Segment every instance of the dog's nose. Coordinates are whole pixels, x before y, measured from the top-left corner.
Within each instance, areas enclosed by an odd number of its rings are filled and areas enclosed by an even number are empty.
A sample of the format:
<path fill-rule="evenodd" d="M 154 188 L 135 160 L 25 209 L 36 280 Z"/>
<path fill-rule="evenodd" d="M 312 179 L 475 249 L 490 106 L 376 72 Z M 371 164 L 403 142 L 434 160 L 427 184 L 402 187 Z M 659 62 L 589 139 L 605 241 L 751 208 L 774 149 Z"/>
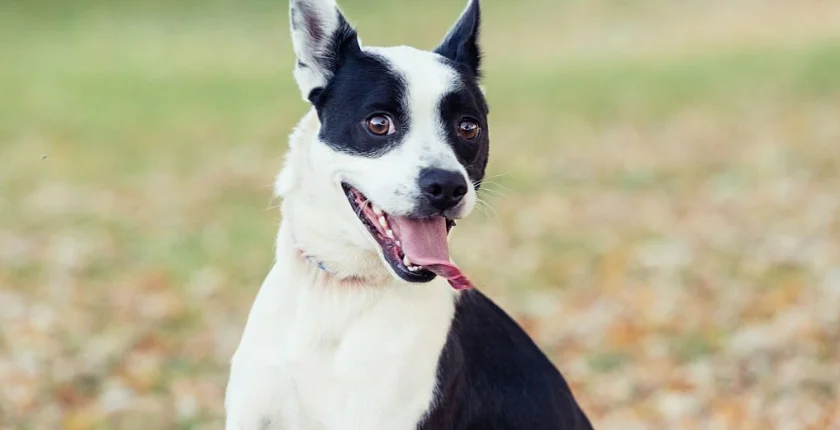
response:
<path fill-rule="evenodd" d="M 419 186 L 424 196 L 430 205 L 438 210 L 443 211 L 453 208 L 459 203 L 467 192 L 467 183 L 464 177 L 460 172 L 433 168 L 428 168 L 421 171 L 419 177 Z"/>

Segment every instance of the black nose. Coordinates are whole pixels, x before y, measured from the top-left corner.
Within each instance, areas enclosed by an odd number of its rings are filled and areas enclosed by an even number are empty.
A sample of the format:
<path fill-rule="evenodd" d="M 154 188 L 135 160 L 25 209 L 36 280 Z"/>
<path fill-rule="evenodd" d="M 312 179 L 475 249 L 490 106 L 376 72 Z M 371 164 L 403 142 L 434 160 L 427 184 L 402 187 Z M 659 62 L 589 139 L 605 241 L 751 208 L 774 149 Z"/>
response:
<path fill-rule="evenodd" d="M 467 183 L 464 177 L 460 172 L 440 169 L 428 168 L 421 171 L 419 177 L 419 187 L 425 198 L 430 205 L 438 210 L 443 211 L 453 208 L 459 203 L 467 192 Z"/>

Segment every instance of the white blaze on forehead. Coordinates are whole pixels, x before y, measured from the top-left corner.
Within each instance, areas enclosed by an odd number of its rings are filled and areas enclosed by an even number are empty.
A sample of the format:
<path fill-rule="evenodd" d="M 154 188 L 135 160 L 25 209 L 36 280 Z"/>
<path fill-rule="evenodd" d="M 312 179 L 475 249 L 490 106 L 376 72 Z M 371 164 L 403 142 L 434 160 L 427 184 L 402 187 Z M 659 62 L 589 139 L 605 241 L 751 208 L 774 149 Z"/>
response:
<path fill-rule="evenodd" d="M 426 151 L 420 155 L 424 158 L 431 157 L 445 164 L 457 160 L 446 141 L 440 114 L 440 103 L 445 95 L 457 89 L 459 85 L 459 77 L 452 68 L 443 63 L 442 58 L 437 54 L 405 46 L 383 48 L 379 47 L 364 49 L 386 59 L 394 70 L 403 76 L 405 80 L 407 100 L 402 101 L 408 110 L 410 121 L 410 130 L 407 139 L 409 145 L 420 144 Z M 455 168 L 452 165 L 438 167 Z M 445 157 L 444 152 L 452 155 Z M 442 143 L 446 148 L 439 147 Z"/>
<path fill-rule="evenodd" d="M 407 46 L 398 46 L 396 47 L 366 47 L 365 50 L 379 55 L 387 59 L 392 67 L 406 78 L 407 87 L 410 106 L 430 111 L 435 109 L 442 96 L 456 88 L 458 84 L 458 76 L 452 68 L 443 63 L 441 55 Z"/>

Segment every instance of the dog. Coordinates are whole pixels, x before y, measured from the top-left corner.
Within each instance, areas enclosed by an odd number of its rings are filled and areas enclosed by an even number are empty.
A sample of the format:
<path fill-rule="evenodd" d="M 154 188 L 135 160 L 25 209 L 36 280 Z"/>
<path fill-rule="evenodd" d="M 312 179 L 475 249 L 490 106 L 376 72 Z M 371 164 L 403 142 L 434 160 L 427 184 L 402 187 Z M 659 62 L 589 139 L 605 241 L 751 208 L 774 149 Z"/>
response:
<path fill-rule="evenodd" d="M 298 59 L 293 72 L 304 100 L 312 106 L 291 133 L 284 165 L 275 182 L 283 217 L 276 239 L 275 261 L 257 295 L 231 366 L 225 401 L 227 430 L 507 430 L 592 429 L 591 423 L 577 403 L 566 381 L 530 338 L 510 317 L 477 289 L 448 255 L 448 236 L 456 221 L 468 215 L 475 205 L 489 155 L 488 106 L 479 84 L 481 55 L 478 42 L 481 14 L 478 0 L 472 0 L 436 50 L 424 51 L 409 47 L 363 47 L 355 31 L 332 0 L 290 0 L 292 47 Z"/>

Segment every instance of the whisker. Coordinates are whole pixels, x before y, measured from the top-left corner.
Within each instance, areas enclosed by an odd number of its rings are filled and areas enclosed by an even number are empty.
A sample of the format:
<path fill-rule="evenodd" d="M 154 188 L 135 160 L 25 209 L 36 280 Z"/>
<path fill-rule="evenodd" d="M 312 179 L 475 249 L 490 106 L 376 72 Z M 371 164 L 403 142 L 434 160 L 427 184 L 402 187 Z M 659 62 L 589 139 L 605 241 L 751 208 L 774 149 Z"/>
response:
<path fill-rule="evenodd" d="M 503 197 L 507 194 L 503 192 L 498 190 L 494 190 L 490 188 L 480 188 L 479 193 L 485 194 L 496 197 Z"/>
<path fill-rule="evenodd" d="M 482 188 L 489 187 L 487 188 L 495 187 L 502 191 L 508 192 L 512 192 L 512 190 L 508 187 L 498 182 L 492 181 L 485 181 L 481 183 L 483 185 Z"/>
<path fill-rule="evenodd" d="M 357 206 L 356 212 L 357 216 L 361 217 L 364 209 L 367 206 L 371 203 L 370 199 L 366 198 L 365 198 L 363 202 Z"/>
<path fill-rule="evenodd" d="M 473 187 L 476 188 L 480 191 L 486 191 L 494 195 L 501 196 L 512 192 L 512 190 L 506 186 L 498 182 L 492 180 L 492 179 L 507 175 L 503 173 L 488 177 L 482 179 L 477 181 L 473 181 Z"/>
<path fill-rule="evenodd" d="M 280 209 L 282 202 L 279 196 L 274 196 L 270 197 L 266 207 L 265 210 L 273 210 Z"/>
<path fill-rule="evenodd" d="M 500 173 L 495 175 L 486 177 L 483 179 L 486 180 L 495 179 L 501 177 L 509 175 L 506 173 Z"/>
<path fill-rule="evenodd" d="M 476 201 L 483 213 L 487 214 L 489 209 L 489 213 L 492 213 L 493 217 L 499 226 L 503 225 L 502 224 L 501 220 L 496 210 L 490 203 L 483 199 L 477 197 Z"/>

